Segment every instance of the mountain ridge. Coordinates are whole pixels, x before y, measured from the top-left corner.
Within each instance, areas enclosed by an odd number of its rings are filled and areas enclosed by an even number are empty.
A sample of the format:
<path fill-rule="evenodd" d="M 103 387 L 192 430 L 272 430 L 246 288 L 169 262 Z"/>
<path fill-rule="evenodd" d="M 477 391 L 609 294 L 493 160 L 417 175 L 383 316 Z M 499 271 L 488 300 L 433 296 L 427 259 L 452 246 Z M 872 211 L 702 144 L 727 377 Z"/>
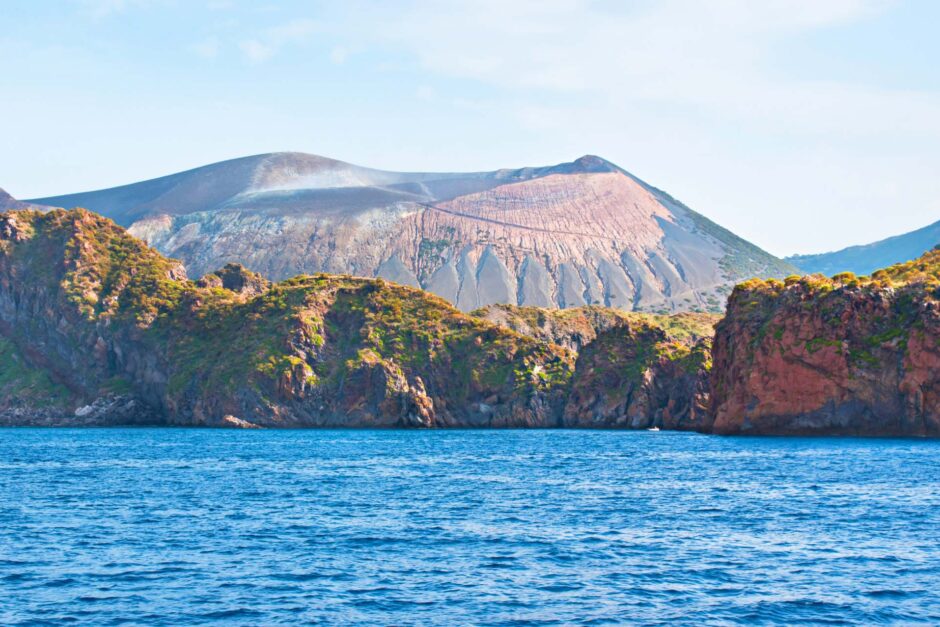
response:
<path fill-rule="evenodd" d="M 15 198 L 2 188 L 0 188 L 0 211 L 21 210 L 47 210 L 52 207 L 36 204 L 29 201 L 22 201 Z"/>
<path fill-rule="evenodd" d="M 298 274 L 326 272 L 383 278 L 432 291 L 467 311 L 494 303 L 567 307 L 594 304 L 646 311 L 718 310 L 734 282 L 753 276 L 786 276 L 796 269 L 704 217 L 667 194 L 601 157 L 590 155 L 556 165 L 464 173 L 383 171 L 305 153 L 265 153 L 221 162 L 154 179 L 108 189 L 37 199 L 32 202 L 58 206 L 82 206 L 111 218 L 165 254 L 182 260 L 194 277 L 236 261 L 276 281 Z"/>
<path fill-rule="evenodd" d="M 940 242 L 940 220 L 919 229 L 893 236 L 867 244 L 850 246 L 839 250 L 824 253 L 788 256 L 785 259 L 808 273 L 819 273 L 830 275 L 848 270 L 859 275 L 867 275 L 878 269 L 913 260 Z"/>

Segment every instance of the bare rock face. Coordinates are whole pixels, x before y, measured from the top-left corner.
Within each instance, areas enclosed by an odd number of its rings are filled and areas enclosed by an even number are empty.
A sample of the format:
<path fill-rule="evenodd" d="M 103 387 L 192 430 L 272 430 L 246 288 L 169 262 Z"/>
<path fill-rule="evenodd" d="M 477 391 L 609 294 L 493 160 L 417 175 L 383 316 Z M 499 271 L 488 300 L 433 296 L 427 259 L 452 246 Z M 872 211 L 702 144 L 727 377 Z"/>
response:
<path fill-rule="evenodd" d="M 159 424 L 161 420 L 151 407 L 143 403 L 133 395 L 120 395 L 111 394 L 95 399 L 92 403 L 78 407 L 74 410 L 72 419 L 58 423 L 72 426 L 98 426 Z"/>
<path fill-rule="evenodd" d="M 724 230 L 665 194 L 599 157 L 589 156 L 558 166 L 477 173 L 399 173 L 374 170 L 302 153 L 276 153 L 238 159 L 123 187 L 46 199 L 40 202 L 62 206 L 82 206 L 112 218 L 165 254 L 182 260 L 192 276 L 201 276 L 234 261 L 275 280 L 319 272 L 383 278 L 436 293 L 466 311 L 496 303 L 565 308 L 593 304 L 645 311 L 719 310 L 732 284 L 749 276 L 785 276 L 794 268 Z"/>
<path fill-rule="evenodd" d="M 12 241 L 20 241 L 26 236 L 21 227 L 14 214 L 7 213 L 0 217 L 0 238 Z"/>
<path fill-rule="evenodd" d="M 717 327 L 711 385 L 713 430 L 718 433 L 940 436 L 940 294 L 935 281 L 895 284 L 889 279 L 861 284 L 853 278 L 844 284 L 819 277 L 809 277 L 787 284 L 752 281 L 734 290 L 726 317 Z"/>
<path fill-rule="evenodd" d="M 254 296 L 264 293 L 271 285 L 269 281 L 259 274 L 250 271 L 240 264 L 230 263 L 222 268 L 204 276 L 198 282 L 199 287 L 217 287 L 248 296 Z"/>

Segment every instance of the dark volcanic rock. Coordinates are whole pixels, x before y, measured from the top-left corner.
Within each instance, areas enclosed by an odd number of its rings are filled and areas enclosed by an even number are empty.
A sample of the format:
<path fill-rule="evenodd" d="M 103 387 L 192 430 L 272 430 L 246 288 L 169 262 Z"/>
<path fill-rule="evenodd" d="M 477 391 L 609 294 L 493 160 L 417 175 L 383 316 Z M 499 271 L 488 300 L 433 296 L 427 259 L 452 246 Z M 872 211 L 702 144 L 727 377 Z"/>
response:
<path fill-rule="evenodd" d="M 639 429 L 657 427 L 666 429 L 703 431 L 708 429 L 708 369 L 710 354 L 710 339 L 702 339 L 690 347 L 673 345 L 662 328 L 636 325 L 622 325 L 603 332 L 579 354 L 564 415 L 564 425 L 570 427 L 615 428 Z"/>
<path fill-rule="evenodd" d="M 259 274 L 250 271 L 239 263 L 228 263 L 221 269 L 206 275 L 196 283 L 201 287 L 218 287 L 249 296 L 253 296 L 261 294 L 269 288 L 271 283 Z"/>

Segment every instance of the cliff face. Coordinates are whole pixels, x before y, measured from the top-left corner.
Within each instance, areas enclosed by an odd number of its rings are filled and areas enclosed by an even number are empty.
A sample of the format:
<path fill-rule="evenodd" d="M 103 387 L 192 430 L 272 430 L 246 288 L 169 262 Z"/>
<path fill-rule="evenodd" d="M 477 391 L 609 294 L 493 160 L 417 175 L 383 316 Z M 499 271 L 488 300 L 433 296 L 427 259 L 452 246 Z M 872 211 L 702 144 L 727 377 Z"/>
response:
<path fill-rule="evenodd" d="M 45 412 L 9 414 L 8 424 L 110 424 L 135 420 L 171 424 L 252 426 L 556 426 L 574 359 L 569 351 L 537 342 L 464 315 L 440 299 L 416 290 L 375 280 L 328 276 L 300 277 L 275 285 L 242 268 L 230 266 L 197 282 L 188 281 L 180 263 L 166 259 L 106 219 L 82 210 L 41 213 L 26 211 L 0 215 L 0 330 L 15 351 L 66 392 L 57 404 L 43 403 Z M 14 372 L 11 384 L 22 397 L 28 377 Z"/>
<path fill-rule="evenodd" d="M 235 264 L 191 282 L 180 263 L 166 258 L 107 219 L 80 209 L 0 213 L 0 424 L 61 425 L 162 424 L 250 427 L 530 427 L 659 428 L 723 433 L 905 435 L 940 436 L 940 250 L 860 279 L 850 274 L 746 282 L 734 289 L 725 318 L 703 314 L 657 315 L 594 307 L 559 310 L 499 305 L 464 314 L 438 296 L 381 280 L 319 274 L 276 283 Z"/>
<path fill-rule="evenodd" d="M 940 306 L 938 300 L 940 253 L 935 251 L 915 261 L 876 272 L 871 279 L 858 280 L 852 275 L 837 275 L 834 280 L 816 276 L 779 282 L 750 281 L 736 288 L 729 301 L 727 316 L 717 325 L 711 386 L 713 430 L 718 433 L 888 435 L 940 435 Z"/>
<path fill-rule="evenodd" d="M 54 423 L 57 418 L 63 416 L 65 408 L 71 400 L 71 392 L 52 379 L 47 372 L 30 364 L 13 343 L 0 337 L 0 426 L 30 421 L 36 423 Z"/>
<path fill-rule="evenodd" d="M 579 354 L 569 396 L 564 411 L 564 425 L 572 427 L 629 428 L 634 429 L 656 427 L 667 429 L 704 431 L 708 429 L 708 376 L 710 365 L 710 338 L 703 338 L 690 346 L 675 341 L 660 327 L 641 324 L 626 324 L 604 331 Z"/>
<path fill-rule="evenodd" d="M 107 219 L 82 210 L 43 213 L 29 211 L 0 214 L 0 330 L 16 359 L 8 377 L 0 419 L 7 424 L 115 424 L 138 423 L 227 426 L 464 427 L 641 427 L 699 428 L 712 315 L 692 314 L 672 317 L 629 313 L 596 307 L 554 311 L 504 306 L 464 315 L 442 299 L 416 289 L 375 280 L 321 274 L 272 283 L 240 266 L 231 265 L 191 282 L 178 262 L 165 258 Z"/>
<path fill-rule="evenodd" d="M 55 392 L 55 402 L 31 404 L 38 412 L 29 422 L 44 424 L 54 423 L 105 424 L 151 419 L 149 407 L 158 405 L 167 370 L 161 356 L 143 334 L 174 295 L 176 280 L 185 274 L 180 264 L 160 257 L 132 238 L 127 237 L 119 227 L 90 213 L 57 210 L 45 214 L 29 211 L 0 214 L 0 331 L 24 365 L 40 371 L 63 392 Z M 25 405 L 19 423 L 29 417 L 30 409 Z M 141 384 L 132 390 L 131 381 Z"/>
<path fill-rule="evenodd" d="M 669 316 L 633 313 L 598 307 L 556 310 L 499 305 L 476 311 L 476 315 L 544 342 L 557 344 L 579 353 L 563 414 L 562 424 L 567 427 L 640 429 L 654 427 L 679 430 L 707 430 L 710 424 L 707 410 L 711 339 L 718 316 L 707 314 L 680 314 Z"/>
<path fill-rule="evenodd" d="M 556 166 L 476 173 L 404 173 L 379 171 L 303 153 L 276 153 L 233 160 L 123 187 L 45 199 L 42 203 L 67 207 L 82 206 L 111 218 L 165 254 L 182 260 L 191 276 L 200 276 L 235 261 L 274 280 L 321 272 L 381 278 L 434 292 L 465 311 L 496 303 L 549 307 L 574 307 L 591 304 L 651 312 L 718 310 L 735 281 L 754 276 L 785 276 L 796 269 L 737 237 L 606 160 L 590 156 Z"/>

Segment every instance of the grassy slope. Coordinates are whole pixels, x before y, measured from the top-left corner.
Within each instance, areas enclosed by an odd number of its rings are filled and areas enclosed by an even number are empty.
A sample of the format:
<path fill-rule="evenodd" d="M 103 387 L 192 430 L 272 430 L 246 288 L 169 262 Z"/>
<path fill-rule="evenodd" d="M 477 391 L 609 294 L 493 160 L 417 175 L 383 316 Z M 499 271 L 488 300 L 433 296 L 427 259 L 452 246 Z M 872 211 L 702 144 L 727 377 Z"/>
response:
<path fill-rule="evenodd" d="M 244 301 L 219 294 L 199 294 L 201 302 L 189 310 L 182 310 L 169 320 L 171 360 L 176 367 L 168 387 L 172 396 L 195 384 L 200 391 L 249 385 L 264 395 L 278 386 L 297 384 L 300 377 L 308 387 L 338 388 L 347 376 L 365 363 L 390 363 L 406 372 L 426 374 L 435 369 L 454 369 L 453 386 L 447 393 L 455 397 L 474 385 L 524 384 L 537 364 L 548 363 L 539 379 L 546 387 L 564 383 L 570 370 L 571 358 L 562 350 L 542 345 L 464 315 L 443 300 L 418 290 L 376 280 L 330 275 L 301 276 L 275 285 L 262 295 Z"/>

